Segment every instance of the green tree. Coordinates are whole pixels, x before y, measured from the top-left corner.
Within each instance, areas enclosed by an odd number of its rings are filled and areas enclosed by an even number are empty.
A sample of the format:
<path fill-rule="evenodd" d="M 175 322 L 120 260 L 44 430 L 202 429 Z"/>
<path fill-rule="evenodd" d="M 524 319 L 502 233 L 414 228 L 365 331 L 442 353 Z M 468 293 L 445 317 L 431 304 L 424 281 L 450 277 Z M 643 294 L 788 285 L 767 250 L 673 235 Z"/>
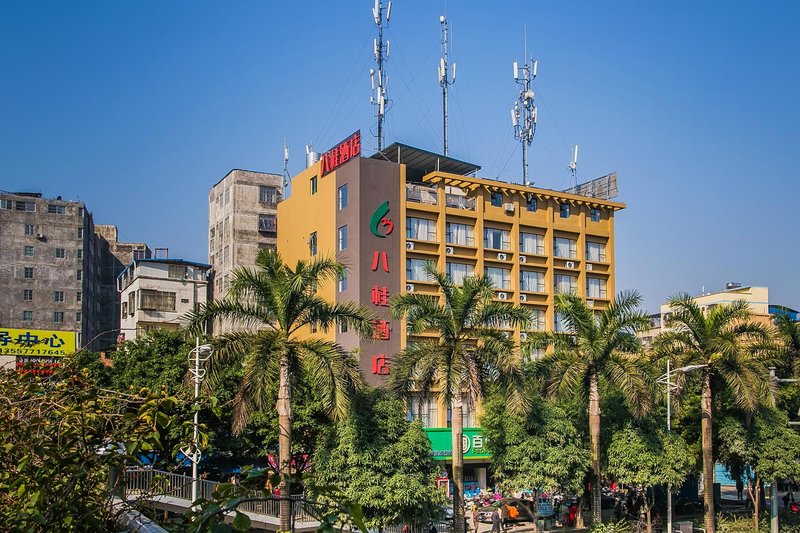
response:
<path fill-rule="evenodd" d="M 635 414 L 641 414 L 649 407 L 651 397 L 644 362 L 640 356 L 641 345 L 635 334 L 639 330 L 649 327 L 649 318 L 639 307 L 642 298 L 635 292 L 622 292 L 606 309 L 596 310 L 588 307 L 585 301 L 576 295 L 557 294 L 555 298 L 555 310 L 562 318 L 568 333 L 540 332 L 533 335 L 529 347 L 537 348 L 551 346 L 553 350 L 537 361 L 536 370 L 544 374 L 548 394 L 554 398 L 578 397 L 588 402 L 590 449 L 592 468 L 592 507 L 593 521 L 599 522 L 601 518 L 600 466 L 601 394 L 604 385 L 622 392 Z"/>
<path fill-rule="evenodd" d="M 391 390 L 404 398 L 412 390 L 417 391 L 423 400 L 433 394 L 451 408 L 453 448 L 454 518 L 454 532 L 464 532 L 462 421 L 464 400 L 471 403 L 482 400 L 488 383 L 497 382 L 505 393 L 511 410 L 523 409 L 528 404 L 522 390 L 523 375 L 513 343 L 499 327 L 506 325 L 512 327 L 526 325 L 529 321 L 529 312 L 506 303 L 493 301 L 492 281 L 485 277 L 466 277 L 462 286 L 456 286 L 451 279 L 428 264 L 425 270 L 441 291 L 442 298 L 416 293 L 397 295 L 391 301 L 392 314 L 398 318 L 405 318 L 411 334 L 435 333 L 436 337 L 411 342 L 394 360 L 391 378 L 388 384 Z"/>
<path fill-rule="evenodd" d="M 361 505 L 367 527 L 381 529 L 387 526 L 403 522 L 423 525 L 441 515 L 441 507 L 446 503 L 445 495 L 434 486 L 439 467 L 432 457 L 430 442 L 419 422 L 409 423 L 406 419 L 406 410 L 403 401 L 389 397 L 383 391 L 371 389 L 355 398 L 348 416 L 334 425 L 327 433 L 325 444 L 318 448 L 313 467 L 319 483 L 339 486 L 345 498 Z"/>
<path fill-rule="evenodd" d="M 786 369 L 791 372 L 795 376 L 800 376 L 800 322 L 795 321 L 787 313 L 777 313 L 775 320 L 775 324 L 777 331 L 779 354 L 783 357 Z"/>
<path fill-rule="evenodd" d="M 702 365 L 701 422 L 702 455 L 703 463 L 705 526 L 707 533 L 716 533 L 712 479 L 714 474 L 713 433 L 713 397 L 728 389 L 734 402 L 742 409 L 750 413 L 754 412 L 769 389 L 769 385 L 764 356 L 767 350 L 760 350 L 769 340 L 767 327 L 752 321 L 749 303 L 740 300 L 727 304 L 720 304 L 705 312 L 689 294 L 679 294 L 669 299 L 670 315 L 666 323 L 668 330 L 657 337 L 654 342 L 654 351 L 659 357 L 672 359 L 675 368 L 693 365 Z M 684 374 L 676 374 L 676 382 L 681 383 Z"/>
<path fill-rule="evenodd" d="M 216 348 L 207 364 L 212 383 L 217 373 L 231 366 L 242 366 L 242 378 L 234 400 L 233 425 L 235 433 L 241 432 L 254 412 L 268 410 L 269 389 L 278 382 L 278 398 L 275 405 L 279 424 L 279 464 L 282 477 L 280 495 L 288 495 L 291 464 L 292 385 L 303 369 L 312 379 L 325 410 L 335 416 L 342 416 L 347 412 L 351 393 L 360 389 L 362 382 L 357 359 L 334 342 L 305 334 L 312 325 L 325 332 L 339 323 L 348 325 L 364 335 L 370 335 L 372 316 L 364 308 L 352 303 L 329 303 L 316 293 L 320 283 L 335 283 L 346 271 L 345 265 L 331 259 L 299 260 L 294 268 L 284 264 L 279 254 L 273 251 L 262 250 L 257 257 L 255 269 L 241 268 L 234 271 L 228 297 L 205 304 L 189 315 L 191 331 L 200 333 L 210 321 L 224 320 L 242 329 L 215 337 L 212 342 Z M 280 507 L 281 531 L 290 529 L 290 503 L 282 499 Z"/>
<path fill-rule="evenodd" d="M 532 489 L 536 492 L 534 501 L 538 501 L 538 489 L 546 491 L 559 490 L 566 493 L 579 493 L 582 489 L 582 483 L 590 464 L 588 450 L 573 420 L 562 406 L 544 401 L 535 391 L 530 393 L 533 398 L 533 406 L 527 414 L 509 413 L 501 395 L 490 395 L 484 405 L 484 415 L 481 419 L 481 426 L 486 437 L 487 448 L 491 451 L 495 478 L 502 486 L 514 491 Z M 534 520 L 534 531 L 538 530 Z"/>
<path fill-rule="evenodd" d="M 691 470 L 693 463 L 688 446 L 676 432 L 667 434 L 655 422 L 637 427 L 630 426 L 620 431 L 615 432 L 608 450 L 608 470 L 618 481 L 627 485 L 640 485 L 644 491 L 645 497 L 644 503 L 648 533 L 652 533 L 651 511 L 654 503 L 652 489 L 660 485 L 668 485 L 677 486 L 683 483 Z"/>

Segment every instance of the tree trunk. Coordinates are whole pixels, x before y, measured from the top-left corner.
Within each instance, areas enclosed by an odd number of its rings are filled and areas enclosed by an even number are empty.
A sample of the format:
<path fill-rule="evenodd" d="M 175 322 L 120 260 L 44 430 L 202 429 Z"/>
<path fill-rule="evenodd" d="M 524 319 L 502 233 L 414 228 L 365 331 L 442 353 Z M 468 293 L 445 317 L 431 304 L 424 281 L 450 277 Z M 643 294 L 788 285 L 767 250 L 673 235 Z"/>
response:
<path fill-rule="evenodd" d="M 591 451 L 592 473 L 591 479 L 592 487 L 592 503 L 591 507 L 592 513 L 592 521 L 595 523 L 601 523 L 601 502 L 600 471 L 600 435 L 601 421 L 600 398 L 598 378 L 596 373 L 590 376 L 589 407 L 590 443 Z"/>
<path fill-rule="evenodd" d="M 279 469 L 281 481 L 279 485 L 280 497 L 279 511 L 280 519 L 280 531 L 291 531 L 291 503 L 290 497 L 291 453 L 291 391 L 289 377 L 289 361 L 285 355 L 281 360 L 280 366 L 279 389 L 276 409 L 278 413 L 279 429 Z"/>
<path fill-rule="evenodd" d="M 754 511 L 754 531 L 757 533 L 759 532 L 760 496 L 760 487 L 761 481 L 758 476 L 756 476 L 754 486 L 755 488 L 753 497 Z"/>
<path fill-rule="evenodd" d="M 532 518 L 533 532 L 538 533 L 538 488 L 534 488 L 533 504 L 531 506 L 534 510 L 534 516 L 530 518 Z"/>
<path fill-rule="evenodd" d="M 715 533 L 714 478 L 714 464 L 712 442 L 712 405 L 711 372 L 707 367 L 703 373 L 702 397 L 701 402 L 702 415 L 701 422 L 703 468 L 704 503 L 704 520 L 706 533 Z"/>
<path fill-rule="evenodd" d="M 462 425 L 463 421 L 462 417 L 463 411 L 461 396 L 456 396 L 451 401 L 452 408 L 451 413 L 452 446 L 453 450 L 453 482 L 454 486 L 453 501 L 453 533 L 465 533 L 464 513 L 465 513 L 463 497 L 464 497 L 463 472 L 463 452 L 462 437 L 463 429 Z"/>
<path fill-rule="evenodd" d="M 646 501 L 645 502 L 646 523 L 647 527 L 647 533 L 652 533 L 652 526 L 651 513 L 652 509 L 651 504 L 650 504 Z M 645 501 L 646 497 L 645 495 Z"/>
<path fill-rule="evenodd" d="M 575 520 L 575 527 L 578 529 L 582 529 L 585 527 L 583 513 L 584 497 L 584 490 L 578 500 L 578 507 Z"/>

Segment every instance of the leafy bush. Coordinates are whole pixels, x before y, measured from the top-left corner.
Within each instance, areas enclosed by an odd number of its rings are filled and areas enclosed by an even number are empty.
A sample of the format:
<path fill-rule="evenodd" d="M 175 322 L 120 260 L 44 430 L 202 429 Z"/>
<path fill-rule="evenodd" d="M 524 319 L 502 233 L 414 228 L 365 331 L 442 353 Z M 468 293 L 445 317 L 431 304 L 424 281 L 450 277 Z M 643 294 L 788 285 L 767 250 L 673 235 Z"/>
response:
<path fill-rule="evenodd" d="M 590 531 L 592 533 L 630 533 L 631 531 L 630 525 L 624 520 L 618 522 L 600 523 L 596 523 L 591 526 Z"/>

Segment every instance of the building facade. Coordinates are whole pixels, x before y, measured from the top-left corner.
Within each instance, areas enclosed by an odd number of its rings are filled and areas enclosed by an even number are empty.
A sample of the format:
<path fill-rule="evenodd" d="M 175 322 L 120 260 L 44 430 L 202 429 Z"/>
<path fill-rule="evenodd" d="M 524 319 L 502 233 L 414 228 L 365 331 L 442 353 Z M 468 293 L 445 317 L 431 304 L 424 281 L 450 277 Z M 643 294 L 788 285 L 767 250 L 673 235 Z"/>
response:
<path fill-rule="evenodd" d="M 118 278 L 118 290 L 120 294 L 120 328 L 127 341 L 155 329 L 176 329 L 185 324 L 185 315 L 207 301 L 209 265 L 176 259 L 135 259 L 122 272 Z"/>

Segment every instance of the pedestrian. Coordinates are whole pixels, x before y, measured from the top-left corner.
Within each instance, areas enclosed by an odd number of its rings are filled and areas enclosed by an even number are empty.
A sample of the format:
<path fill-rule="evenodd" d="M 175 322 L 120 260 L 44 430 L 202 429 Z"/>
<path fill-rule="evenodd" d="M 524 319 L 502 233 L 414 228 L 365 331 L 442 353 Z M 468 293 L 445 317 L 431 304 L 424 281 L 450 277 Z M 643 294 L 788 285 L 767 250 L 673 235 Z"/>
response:
<path fill-rule="evenodd" d="M 433 522 L 430 522 L 430 527 L 428 531 L 428 533 L 437 533 L 437 530 Z"/>
<path fill-rule="evenodd" d="M 402 527 L 401 531 L 403 532 L 401 533 L 410 533 L 410 528 L 408 524 L 406 522 Z"/>
<path fill-rule="evenodd" d="M 479 516 L 478 509 L 477 505 L 473 502 L 472 509 L 473 531 L 476 533 L 478 532 L 479 524 Z"/>
<path fill-rule="evenodd" d="M 741 501 L 743 497 L 743 482 L 741 479 L 737 479 L 736 482 L 737 500 Z"/>
<path fill-rule="evenodd" d="M 501 505 L 500 508 L 501 526 L 503 531 L 506 531 L 508 526 L 508 515 L 509 515 L 507 506 L 505 505 Z"/>
<path fill-rule="evenodd" d="M 787 509 L 789 508 L 789 503 L 792 498 L 790 490 L 789 492 L 785 493 L 782 499 L 783 499 L 784 504 L 784 508 Z"/>
<path fill-rule="evenodd" d="M 501 529 L 501 520 L 500 513 L 498 509 L 494 509 L 491 516 L 491 521 L 492 525 L 490 533 L 500 533 Z"/>

